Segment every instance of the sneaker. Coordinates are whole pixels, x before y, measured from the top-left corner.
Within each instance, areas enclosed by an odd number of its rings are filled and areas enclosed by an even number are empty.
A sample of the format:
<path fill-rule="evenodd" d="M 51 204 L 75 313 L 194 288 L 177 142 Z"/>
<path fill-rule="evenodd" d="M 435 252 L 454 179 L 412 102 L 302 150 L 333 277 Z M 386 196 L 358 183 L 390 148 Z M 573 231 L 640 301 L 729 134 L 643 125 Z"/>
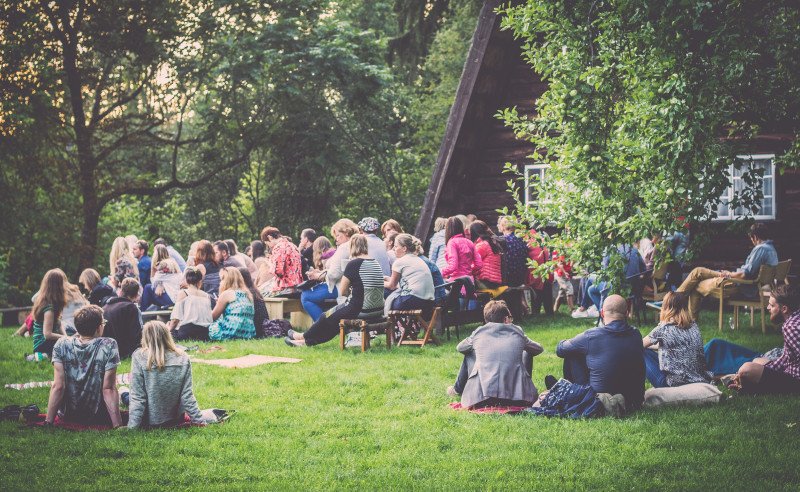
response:
<path fill-rule="evenodd" d="M 591 318 L 598 317 L 600 314 L 597 308 L 593 305 L 586 310 L 587 316 L 585 316 Z"/>
<path fill-rule="evenodd" d="M 546 375 L 545 380 L 545 386 L 547 390 L 550 390 L 556 384 L 558 380 L 552 375 Z"/>
<path fill-rule="evenodd" d="M 576 310 L 572 312 L 571 317 L 576 319 L 581 318 L 587 318 L 589 317 L 588 310 L 584 310 L 576 309 Z"/>
<path fill-rule="evenodd" d="M 120 401 L 123 406 L 129 406 L 130 392 L 129 388 L 125 386 L 121 386 L 118 390 L 120 397 Z"/>
<path fill-rule="evenodd" d="M 455 398 L 460 396 L 460 394 L 456 392 L 454 386 L 448 386 L 446 390 L 446 394 L 451 397 Z"/>

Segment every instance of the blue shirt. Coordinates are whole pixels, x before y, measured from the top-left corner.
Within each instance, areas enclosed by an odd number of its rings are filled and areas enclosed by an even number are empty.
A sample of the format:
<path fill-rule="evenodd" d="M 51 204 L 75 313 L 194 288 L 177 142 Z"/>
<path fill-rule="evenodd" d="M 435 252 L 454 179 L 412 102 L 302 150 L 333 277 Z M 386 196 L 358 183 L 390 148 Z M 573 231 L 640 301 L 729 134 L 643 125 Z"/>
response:
<path fill-rule="evenodd" d="M 143 255 L 138 261 L 139 279 L 142 287 L 150 283 L 151 269 L 151 258 L 147 255 Z"/>
<path fill-rule="evenodd" d="M 431 236 L 429 252 L 430 260 L 435 263 L 437 267 L 441 270 L 445 268 L 447 264 L 445 256 L 445 230 L 440 230 Z"/>
<path fill-rule="evenodd" d="M 639 330 L 622 321 L 614 320 L 602 327 L 591 328 L 569 340 L 560 341 L 556 350 L 557 357 L 566 358 L 584 358 L 589 371 L 591 388 L 598 393 L 623 394 L 626 400 L 626 406 L 639 407 L 644 400 L 645 367 L 641 334 Z"/>
<path fill-rule="evenodd" d="M 184 259 L 177 250 L 176 250 L 171 246 L 167 246 L 168 251 L 171 258 L 177 262 L 181 272 L 184 272 L 186 267 L 186 263 Z"/>
<path fill-rule="evenodd" d="M 779 262 L 777 253 L 773 245 L 772 240 L 767 240 L 754 247 L 748 256 L 744 264 L 738 269 L 744 273 L 746 279 L 755 279 L 758 275 L 761 265 L 776 266 Z M 758 287 L 754 285 L 738 285 L 739 290 L 744 296 L 751 297 L 755 297 L 758 293 Z"/>

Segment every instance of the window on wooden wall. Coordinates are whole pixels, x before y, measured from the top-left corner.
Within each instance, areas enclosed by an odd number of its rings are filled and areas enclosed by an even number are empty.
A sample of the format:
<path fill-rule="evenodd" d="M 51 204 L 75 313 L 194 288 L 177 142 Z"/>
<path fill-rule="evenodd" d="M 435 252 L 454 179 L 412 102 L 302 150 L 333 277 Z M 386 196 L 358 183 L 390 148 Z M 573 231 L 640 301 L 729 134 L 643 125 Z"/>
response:
<path fill-rule="evenodd" d="M 733 208 L 728 205 L 735 191 L 740 192 L 745 186 L 742 176 L 748 169 L 750 165 L 757 169 L 763 169 L 763 175 L 759 180 L 763 195 L 758 208 L 750 211 L 755 220 L 768 220 L 775 219 L 776 206 L 775 197 L 775 179 L 774 154 L 759 154 L 755 155 L 745 155 L 737 156 L 740 162 L 729 167 L 729 178 L 731 184 L 722 195 L 721 200 L 717 207 L 717 221 L 725 221 L 748 216 L 748 211 L 742 207 Z"/>
<path fill-rule="evenodd" d="M 524 169 L 525 191 L 525 204 L 534 204 L 540 202 L 538 185 L 546 178 L 547 171 L 550 167 L 550 164 L 539 163 L 537 164 L 526 164 Z M 549 200 L 545 201 L 546 204 Z"/>

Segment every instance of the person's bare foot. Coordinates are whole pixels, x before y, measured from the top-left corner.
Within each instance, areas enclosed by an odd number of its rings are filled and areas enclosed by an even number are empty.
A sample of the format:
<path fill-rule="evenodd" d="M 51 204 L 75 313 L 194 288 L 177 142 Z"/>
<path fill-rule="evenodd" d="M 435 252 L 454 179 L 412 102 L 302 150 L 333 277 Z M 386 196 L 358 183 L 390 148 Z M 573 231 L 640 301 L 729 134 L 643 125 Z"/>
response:
<path fill-rule="evenodd" d="M 295 340 L 291 339 L 287 336 L 284 340 L 287 345 L 295 347 L 306 347 L 306 343 L 305 340 Z"/>

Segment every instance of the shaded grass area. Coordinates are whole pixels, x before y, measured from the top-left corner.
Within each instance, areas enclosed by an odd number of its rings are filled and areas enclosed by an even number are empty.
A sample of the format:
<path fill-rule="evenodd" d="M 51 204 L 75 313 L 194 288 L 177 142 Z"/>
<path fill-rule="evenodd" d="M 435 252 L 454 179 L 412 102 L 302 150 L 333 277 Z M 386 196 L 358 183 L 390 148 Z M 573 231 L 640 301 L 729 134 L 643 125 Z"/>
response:
<path fill-rule="evenodd" d="M 733 489 L 796 490 L 800 482 L 798 398 L 788 397 L 732 397 L 713 407 L 647 409 L 621 420 L 609 418 L 587 421 L 521 416 L 480 415 L 449 410 L 444 389 L 454 381 L 461 359 L 454 338 L 441 346 L 386 348 L 378 343 L 365 355 L 355 349 L 339 350 L 336 341 L 311 349 L 291 349 L 278 339 L 221 343 L 227 351 L 196 355 L 202 358 L 229 358 L 253 353 L 302 358 L 299 364 L 273 364 L 238 370 L 194 364 L 194 390 L 201 408 L 216 407 L 238 410 L 232 420 L 224 425 L 182 430 L 75 432 L 24 428 L 13 422 L 0 423 L 0 490 L 38 489 L 254 489 L 482 489 Z M 560 375 L 560 361 L 554 353 L 557 342 L 590 327 L 592 320 L 574 320 L 563 314 L 550 317 L 528 318 L 522 325 L 529 336 L 544 345 L 545 352 L 534 359 L 534 383 L 542 390 L 545 374 Z M 31 350 L 31 339 L 11 338 L 12 327 L 0 329 L 0 384 L 51 380 L 52 365 L 24 361 L 23 352 Z M 781 336 L 774 331 L 765 336 L 745 323 L 745 330 L 723 332 L 722 338 L 762 351 L 781 345 Z M 0 390 L 0 405 L 36 403 L 45 411 L 49 389 Z M 700 320 L 706 342 L 717 335 L 715 313 L 705 312 Z M 655 325 L 652 321 L 641 324 L 643 336 Z M 125 360 L 118 371 L 129 372 L 130 362 Z"/>

